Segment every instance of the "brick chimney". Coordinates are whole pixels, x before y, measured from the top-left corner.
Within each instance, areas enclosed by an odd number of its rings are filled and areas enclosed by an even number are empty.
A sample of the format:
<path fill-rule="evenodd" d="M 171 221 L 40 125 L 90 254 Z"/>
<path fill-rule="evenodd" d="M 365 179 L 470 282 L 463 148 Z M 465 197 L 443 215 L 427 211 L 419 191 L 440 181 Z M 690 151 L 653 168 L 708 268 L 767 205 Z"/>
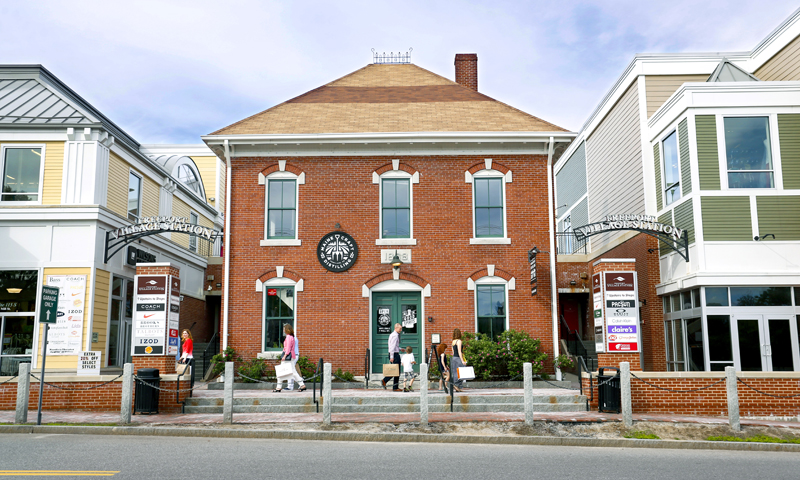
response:
<path fill-rule="evenodd" d="M 477 63 L 478 61 L 477 54 L 456 54 L 455 59 L 455 81 L 460 84 L 469 88 L 477 92 L 478 88 L 478 80 Z"/>

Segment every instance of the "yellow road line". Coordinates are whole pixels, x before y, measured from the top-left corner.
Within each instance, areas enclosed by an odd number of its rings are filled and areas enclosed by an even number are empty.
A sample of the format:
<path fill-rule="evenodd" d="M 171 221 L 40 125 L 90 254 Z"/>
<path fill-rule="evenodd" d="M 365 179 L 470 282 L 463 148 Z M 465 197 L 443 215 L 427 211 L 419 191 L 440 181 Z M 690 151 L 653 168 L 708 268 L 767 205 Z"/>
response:
<path fill-rule="evenodd" d="M 0 470 L 0 476 L 113 476 L 120 471 L 78 471 L 56 470 Z"/>

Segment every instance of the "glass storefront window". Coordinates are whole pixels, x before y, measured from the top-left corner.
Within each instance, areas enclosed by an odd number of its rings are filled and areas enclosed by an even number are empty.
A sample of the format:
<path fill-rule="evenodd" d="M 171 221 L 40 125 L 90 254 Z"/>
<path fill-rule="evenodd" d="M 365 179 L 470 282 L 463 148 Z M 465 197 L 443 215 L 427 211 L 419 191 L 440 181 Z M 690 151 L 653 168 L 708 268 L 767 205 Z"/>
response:
<path fill-rule="evenodd" d="M 725 139 L 729 188 L 773 188 L 773 166 L 771 154 L 769 124 L 768 117 L 729 117 L 724 119 Z"/>
<path fill-rule="evenodd" d="M 662 299 L 664 313 L 671 313 L 671 309 L 670 300 L 669 296 L 663 296 Z"/>
<path fill-rule="evenodd" d="M 794 303 L 796 306 L 800 306 L 800 287 L 794 287 Z"/>
<path fill-rule="evenodd" d="M 680 294 L 675 294 L 671 296 L 672 307 L 672 311 L 675 312 L 682 310 L 682 307 L 680 298 Z"/>
<path fill-rule="evenodd" d="M 791 296 L 790 287 L 731 287 L 731 302 L 733 306 L 791 306 Z"/>
<path fill-rule="evenodd" d="M 731 340 L 730 315 L 707 315 L 709 355 L 712 366 L 711 370 L 714 371 L 714 362 L 731 362 L 725 365 L 732 365 L 733 358 Z"/>
<path fill-rule="evenodd" d="M 691 291 L 692 295 L 693 305 L 694 308 L 700 308 L 701 306 L 700 293 L 700 289 L 698 288 Z"/>
<path fill-rule="evenodd" d="M 728 291 L 727 287 L 705 287 L 706 301 L 706 306 L 728 306 Z"/>
<path fill-rule="evenodd" d="M 4 317 L 0 317 L 0 339 L 2 339 L 0 346 L 0 376 L 8 376 L 18 374 L 19 364 L 23 362 L 30 362 L 31 356 L 33 349 L 34 325 L 35 327 L 34 316 L 8 316 Z"/>
<path fill-rule="evenodd" d="M 705 371 L 704 364 L 705 364 L 704 355 L 702 323 L 701 318 L 695 318 L 686 320 L 686 337 L 688 349 L 688 371 Z"/>
<path fill-rule="evenodd" d="M 289 324 L 294 328 L 294 287 L 270 287 L 266 289 L 266 302 L 264 342 L 264 350 L 276 350 L 281 349 L 284 337 L 283 332 L 283 324 Z"/>
<path fill-rule="evenodd" d="M 692 304 L 691 291 L 686 291 L 681 294 L 682 298 L 682 308 L 683 310 L 687 310 L 692 309 Z"/>
<path fill-rule="evenodd" d="M 34 270 L 9 270 L 7 271 L 0 271 L 0 313 L 5 312 L 34 312 L 36 306 L 38 279 L 38 271 Z"/>

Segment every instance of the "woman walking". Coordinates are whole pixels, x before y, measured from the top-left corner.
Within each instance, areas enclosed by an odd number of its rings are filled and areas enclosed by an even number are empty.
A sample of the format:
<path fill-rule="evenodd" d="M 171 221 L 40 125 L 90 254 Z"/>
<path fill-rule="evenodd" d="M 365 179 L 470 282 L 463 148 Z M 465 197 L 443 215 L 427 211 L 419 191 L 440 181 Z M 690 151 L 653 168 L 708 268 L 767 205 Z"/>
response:
<path fill-rule="evenodd" d="M 303 391 L 306 390 L 303 379 L 297 372 L 295 366 L 297 360 L 294 355 L 295 340 L 293 335 L 294 331 L 290 324 L 284 324 L 283 330 L 285 337 L 283 344 L 283 352 L 280 360 L 291 362 L 293 379 L 300 385 L 299 391 Z M 274 392 L 281 392 L 283 381 L 278 377 Z"/>
<path fill-rule="evenodd" d="M 181 356 L 178 363 L 188 364 L 192 364 L 193 356 L 193 341 L 191 333 L 188 329 L 184 329 L 182 333 L 182 338 L 183 342 L 181 350 Z"/>
<path fill-rule="evenodd" d="M 446 352 L 446 344 L 439 344 L 437 347 L 437 361 L 440 374 L 439 385 L 440 390 L 444 390 L 446 394 L 448 391 L 446 386 L 449 382 L 450 378 L 450 371 L 448 367 L 448 364 Z"/>
<path fill-rule="evenodd" d="M 460 329 L 456 328 L 453 332 L 453 338 L 452 342 L 453 354 L 451 360 L 450 374 L 456 379 L 453 383 L 453 387 L 456 392 L 461 392 L 461 388 L 463 385 L 464 380 L 458 380 L 458 368 L 466 366 L 467 362 L 464 356 L 462 347 L 461 334 L 462 336 Z"/>

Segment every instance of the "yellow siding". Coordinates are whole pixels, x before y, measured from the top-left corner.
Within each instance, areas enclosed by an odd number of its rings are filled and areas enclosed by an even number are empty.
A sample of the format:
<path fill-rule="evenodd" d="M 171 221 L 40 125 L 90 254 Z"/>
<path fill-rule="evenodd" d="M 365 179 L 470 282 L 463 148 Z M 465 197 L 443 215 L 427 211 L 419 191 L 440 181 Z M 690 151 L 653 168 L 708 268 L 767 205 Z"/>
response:
<path fill-rule="evenodd" d="M 85 302 L 90 300 L 92 287 L 91 268 L 44 268 L 44 281 L 46 285 L 47 276 L 54 275 L 86 275 L 86 293 Z M 77 356 L 63 355 L 52 355 L 47 357 L 46 367 L 49 370 L 66 369 L 77 370 Z M 85 308 L 84 313 L 83 330 L 81 344 L 84 347 L 87 336 L 92 334 L 88 329 L 88 308 Z M 41 346 L 44 329 L 40 328 L 37 344 Z M 41 366 L 41 348 L 37 360 L 37 365 Z"/>
<path fill-rule="evenodd" d="M 209 156 L 207 157 L 190 157 L 196 164 L 198 168 L 206 195 L 206 202 L 211 203 L 208 199 L 217 197 L 217 167 L 219 160 L 216 156 Z"/>
<path fill-rule="evenodd" d="M 800 36 L 798 36 L 768 61 L 753 73 L 759 79 L 765 81 L 793 81 L 800 80 Z"/>
<path fill-rule="evenodd" d="M 127 219 L 127 191 L 129 182 L 128 171 L 128 164 L 111 151 L 109 159 L 109 175 L 107 199 L 107 207 L 115 213 Z"/>
<path fill-rule="evenodd" d="M 172 204 L 172 215 L 178 217 L 189 219 L 191 210 L 188 204 L 183 201 L 176 196 L 174 196 Z M 176 243 L 184 248 L 189 248 L 189 237 L 186 233 L 174 232 L 171 235 L 171 239 Z"/>
<path fill-rule="evenodd" d="M 127 192 L 129 184 L 129 171 L 132 170 L 143 178 L 142 207 L 142 216 L 157 216 L 159 205 L 159 194 L 160 188 L 157 183 L 136 169 L 131 167 L 127 162 L 112 152 L 109 159 L 109 180 L 107 200 L 107 207 L 114 212 L 127 219 Z"/>
<path fill-rule="evenodd" d="M 105 270 L 96 269 L 96 282 L 94 303 L 93 324 L 92 332 L 98 332 L 98 337 L 97 342 L 92 343 L 92 351 L 101 351 L 101 365 L 106 365 L 107 359 L 106 341 L 109 321 L 108 312 L 111 284 L 111 274 Z"/>
<path fill-rule="evenodd" d="M 227 182 L 226 178 L 227 172 L 227 168 L 225 163 L 221 161 L 220 170 L 221 175 L 220 184 L 220 191 L 218 199 L 219 203 L 218 204 L 219 206 L 218 211 L 225 212 L 225 207 Z"/>
<path fill-rule="evenodd" d="M 42 193 L 42 205 L 61 205 L 62 178 L 63 172 L 64 150 L 65 146 L 64 142 L 2 142 L 0 146 L 4 145 L 23 144 L 29 145 L 34 144 L 45 144 L 45 154 L 44 171 Z"/>
<path fill-rule="evenodd" d="M 154 181 L 148 177 L 143 177 L 143 186 L 142 209 L 142 216 L 157 216 L 159 212 L 159 185 Z"/>
<path fill-rule="evenodd" d="M 659 75 L 657 76 L 650 75 L 645 76 L 646 94 L 647 114 L 648 118 L 660 107 L 664 104 L 667 99 L 684 83 L 689 82 L 703 82 L 707 80 L 710 75 Z"/>

